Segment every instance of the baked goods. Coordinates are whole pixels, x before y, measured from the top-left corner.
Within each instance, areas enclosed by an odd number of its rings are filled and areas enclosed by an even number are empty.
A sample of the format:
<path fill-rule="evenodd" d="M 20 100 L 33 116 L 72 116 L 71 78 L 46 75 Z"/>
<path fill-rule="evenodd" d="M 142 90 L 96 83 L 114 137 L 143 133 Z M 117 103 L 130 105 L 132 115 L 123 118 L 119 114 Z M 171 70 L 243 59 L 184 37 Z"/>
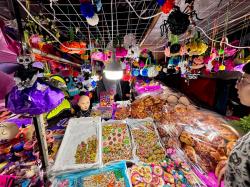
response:
<path fill-rule="evenodd" d="M 162 110 L 163 106 L 165 103 L 159 96 L 155 97 L 150 96 L 146 96 L 134 101 L 131 105 L 131 117 L 133 118 L 142 119 L 147 117 L 151 117 L 158 121 L 161 120 L 162 114 Z"/>
<path fill-rule="evenodd" d="M 94 136 L 90 137 L 85 141 L 81 142 L 82 143 L 78 145 L 77 148 L 75 156 L 75 163 L 78 164 L 85 164 L 94 163 L 96 162 L 97 154 L 97 138 L 94 134 Z"/>
<path fill-rule="evenodd" d="M 128 160 L 132 159 L 132 151 L 130 139 L 128 129 L 126 124 L 118 121 L 119 122 L 108 122 L 102 125 L 102 142 L 103 162 L 106 163 L 112 161 L 124 160 Z"/>
<path fill-rule="evenodd" d="M 135 152 L 135 156 L 141 161 L 146 163 L 150 163 L 159 162 L 163 160 L 165 156 L 165 152 L 158 138 L 157 132 L 153 122 L 148 118 L 149 119 L 139 120 L 131 120 L 128 123 L 131 130 L 131 133 L 134 145 Z"/>
<path fill-rule="evenodd" d="M 115 112 L 115 119 L 118 120 L 122 120 L 127 118 L 130 117 L 130 107 L 118 107 Z"/>
<path fill-rule="evenodd" d="M 188 99 L 184 96 L 183 96 L 179 98 L 179 103 L 180 103 L 186 106 L 190 105 L 190 103 Z"/>

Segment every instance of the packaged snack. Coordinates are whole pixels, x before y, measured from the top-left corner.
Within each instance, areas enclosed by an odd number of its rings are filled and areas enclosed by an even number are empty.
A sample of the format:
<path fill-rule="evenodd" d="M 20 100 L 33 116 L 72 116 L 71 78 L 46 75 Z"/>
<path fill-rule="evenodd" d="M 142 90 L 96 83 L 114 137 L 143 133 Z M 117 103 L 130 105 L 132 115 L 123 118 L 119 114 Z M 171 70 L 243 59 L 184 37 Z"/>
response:
<path fill-rule="evenodd" d="M 105 164 L 109 162 L 123 160 L 131 160 L 132 158 L 132 148 L 127 125 L 125 121 L 117 121 L 113 120 L 111 121 L 103 122 L 102 125 L 102 159 L 104 164 Z"/>
<path fill-rule="evenodd" d="M 101 166 L 101 129 L 100 131 L 101 123 L 101 117 L 85 117 L 83 118 L 74 118 L 70 119 L 63 139 L 60 147 L 54 164 L 51 170 L 52 173 L 58 174 L 71 171 L 75 171 L 93 168 L 97 168 Z"/>
<path fill-rule="evenodd" d="M 114 97 L 115 93 L 113 91 L 110 91 L 106 92 L 101 92 L 100 95 L 100 106 L 103 107 L 111 107 L 114 102 Z"/>
<path fill-rule="evenodd" d="M 141 164 L 133 165 L 129 170 L 130 177 L 132 186 L 151 186 L 166 187 L 179 186 L 194 187 L 192 186 L 202 187 L 207 186 L 202 183 L 189 166 L 185 161 L 184 157 L 180 157 L 177 154 L 175 149 L 167 149 L 168 155 L 162 162 L 158 162 L 149 164 Z"/>
<path fill-rule="evenodd" d="M 110 186 L 117 187 L 130 187 L 130 183 L 129 179 L 127 175 L 127 171 L 126 162 L 122 161 L 121 162 L 115 163 L 104 167 L 100 169 L 86 171 L 84 172 L 75 173 L 67 174 L 54 178 L 52 185 L 54 187 L 66 187 L 74 186 L 95 187 L 112 187 Z"/>
<path fill-rule="evenodd" d="M 103 119 L 112 119 L 113 110 L 112 107 L 99 107 L 92 109 L 90 116 L 91 115 L 92 117 L 99 116 Z"/>
<path fill-rule="evenodd" d="M 131 104 L 131 117 L 133 118 L 142 119 L 147 117 L 151 117 L 158 121 L 161 120 L 162 114 L 162 109 L 164 104 L 164 100 L 163 100 L 158 96 L 153 97 L 152 95 L 148 96 L 142 97 L 138 99 Z"/>
<path fill-rule="evenodd" d="M 127 121 L 131 132 L 133 145 L 134 145 L 133 150 L 134 161 L 141 161 L 147 163 L 159 162 L 163 160 L 165 156 L 165 152 L 163 148 L 159 139 L 159 135 L 158 134 L 155 126 L 153 122 L 152 118 L 147 118 L 140 120 L 132 119 L 128 119 Z"/>
<path fill-rule="evenodd" d="M 119 105 L 116 109 L 115 114 L 115 119 L 118 120 L 123 120 L 129 117 L 130 117 L 130 107 L 119 107 Z"/>

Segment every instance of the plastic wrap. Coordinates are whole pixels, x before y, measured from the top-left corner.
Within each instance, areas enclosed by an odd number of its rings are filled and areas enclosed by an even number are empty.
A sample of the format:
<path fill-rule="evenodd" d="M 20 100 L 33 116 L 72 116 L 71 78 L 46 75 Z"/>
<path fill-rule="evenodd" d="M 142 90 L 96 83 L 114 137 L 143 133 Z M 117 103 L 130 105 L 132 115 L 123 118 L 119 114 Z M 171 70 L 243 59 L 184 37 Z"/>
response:
<path fill-rule="evenodd" d="M 55 108 L 63 101 L 64 97 L 64 95 L 62 91 L 56 88 L 50 87 L 44 83 L 36 82 L 32 87 L 24 89 L 25 90 L 20 90 L 16 87 L 13 88 L 9 94 L 7 102 L 7 108 L 12 112 L 16 114 L 27 114 L 36 115 L 48 112 Z"/>
<path fill-rule="evenodd" d="M 102 125 L 102 159 L 104 164 L 114 161 L 125 160 L 132 160 L 132 149 L 131 142 L 128 129 L 126 122 L 127 121 L 109 120 L 111 121 L 103 122 Z"/>
<path fill-rule="evenodd" d="M 136 162 L 141 161 L 147 163 L 159 162 L 163 160 L 165 157 L 165 152 L 161 144 L 157 130 L 153 122 L 153 118 L 146 118 L 144 119 L 128 119 L 127 122 L 129 126 L 131 133 L 133 145 L 133 153 L 134 161 Z"/>
<path fill-rule="evenodd" d="M 91 118 L 93 117 L 88 117 L 86 118 L 76 118 L 70 119 L 67 128 L 62 142 L 56 157 L 55 163 L 51 170 L 51 172 L 56 174 L 60 173 L 67 172 L 74 170 L 80 170 L 101 167 L 101 131 L 100 127 L 101 121 L 100 117 Z"/>
<path fill-rule="evenodd" d="M 118 101 L 114 104 L 116 104 L 116 107 L 113 109 L 115 109 L 114 114 L 114 118 L 117 120 L 123 120 L 130 117 L 131 113 L 131 109 L 130 105 L 131 105 L 130 101 Z"/>
<path fill-rule="evenodd" d="M 157 186 L 162 187 L 164 186 L 169 187 L 174 186 L 178 186 L 195 187 L 193 186 L 202 187 L 207 186 L 203 183 L 202 183 L 189 166 L 186 162 L 184 157 L 178 154 L 175 149 L 167 149 L 167 157 L 161 162 L 150 164 L 143 164 L 133 165 L 129 170 L 130 177 L 132 186 Z"/>
<path fill-rule="evenodd" d="M 142 119 L 147 117 L 151 117 L 158 121 L 161 120 L 162 116 L 162 108 L 164 104 L 164 101 L 158 96 L 153 97 L 153 96 L 150 95 L 150 96 L 141 97 L 134 101 L 131 105 L 131 117 L 133 118 Z"/>
<path fill-rule="evenodd" d="M 54 179 L 52 185 L 54 187 L 74 187 L 78 186 L 91 187 L 107 187 L 111 186 L 120 187 L 130 187 L 130 182 L 128 177 L 127 174 L 126 162 L 122 161 L 121 162 L 115 163 L 104 167 L 100 169 L 92 170 L 78 173 L 74 173 L 61 176 Z"/>
<path fill-rule="evenodd" d="M 93 117 L 98 116 L 99 116 L 103 119 L 112 119 L 113 109 L 112 107 L 96 107 L 98 108 L 93 108 L 90 115 Z"/>
<path fill-rule="evenodd" d="M 204 110 L 199 109 L 189 110 L 185 109 L 177 110 L 173 109 L 173 110 L 165 112 L 164 119 L 159 123 L 157 125 L 158 130 L 164 144 L 165 148 L 172 147 L 181 148 L 190 162 L 196 174 L 209 186 L 217 187 L 217 179 L 222 169 L 225 165 L 229 155 L 233 147 L 239 136 L 237 132 L 233 128 L 229 126 L 225 120 L 217 114 Z"/>

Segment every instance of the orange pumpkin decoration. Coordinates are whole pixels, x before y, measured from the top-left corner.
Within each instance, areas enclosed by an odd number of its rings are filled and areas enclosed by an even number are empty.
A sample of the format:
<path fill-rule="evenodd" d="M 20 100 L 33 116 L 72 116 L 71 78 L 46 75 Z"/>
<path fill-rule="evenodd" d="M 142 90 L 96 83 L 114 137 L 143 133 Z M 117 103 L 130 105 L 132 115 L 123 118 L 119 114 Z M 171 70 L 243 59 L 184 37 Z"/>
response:
<path fill-rule="evenodd" d="M 84 54 L 86 51 L 86 43 L 84 42 L 78 42 L 72 41 L 74 42 L 63 42 L 63 45 L 60 46 L 60 50 L 63 52 L 71 54 Z"/>

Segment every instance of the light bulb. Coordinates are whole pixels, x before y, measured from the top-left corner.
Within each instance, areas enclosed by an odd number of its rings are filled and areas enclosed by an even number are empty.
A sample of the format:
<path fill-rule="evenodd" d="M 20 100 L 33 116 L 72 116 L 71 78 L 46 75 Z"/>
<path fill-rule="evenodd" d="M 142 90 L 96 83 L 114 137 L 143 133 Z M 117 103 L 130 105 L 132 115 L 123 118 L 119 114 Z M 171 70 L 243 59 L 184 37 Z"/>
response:
<path fill-rule="evenodd" d="M 123 75 L 123 71 L 114 71 L 104 70 L 105 76 L 107 79 L 112 80 L 118 80 L 122 79 Z"/>

